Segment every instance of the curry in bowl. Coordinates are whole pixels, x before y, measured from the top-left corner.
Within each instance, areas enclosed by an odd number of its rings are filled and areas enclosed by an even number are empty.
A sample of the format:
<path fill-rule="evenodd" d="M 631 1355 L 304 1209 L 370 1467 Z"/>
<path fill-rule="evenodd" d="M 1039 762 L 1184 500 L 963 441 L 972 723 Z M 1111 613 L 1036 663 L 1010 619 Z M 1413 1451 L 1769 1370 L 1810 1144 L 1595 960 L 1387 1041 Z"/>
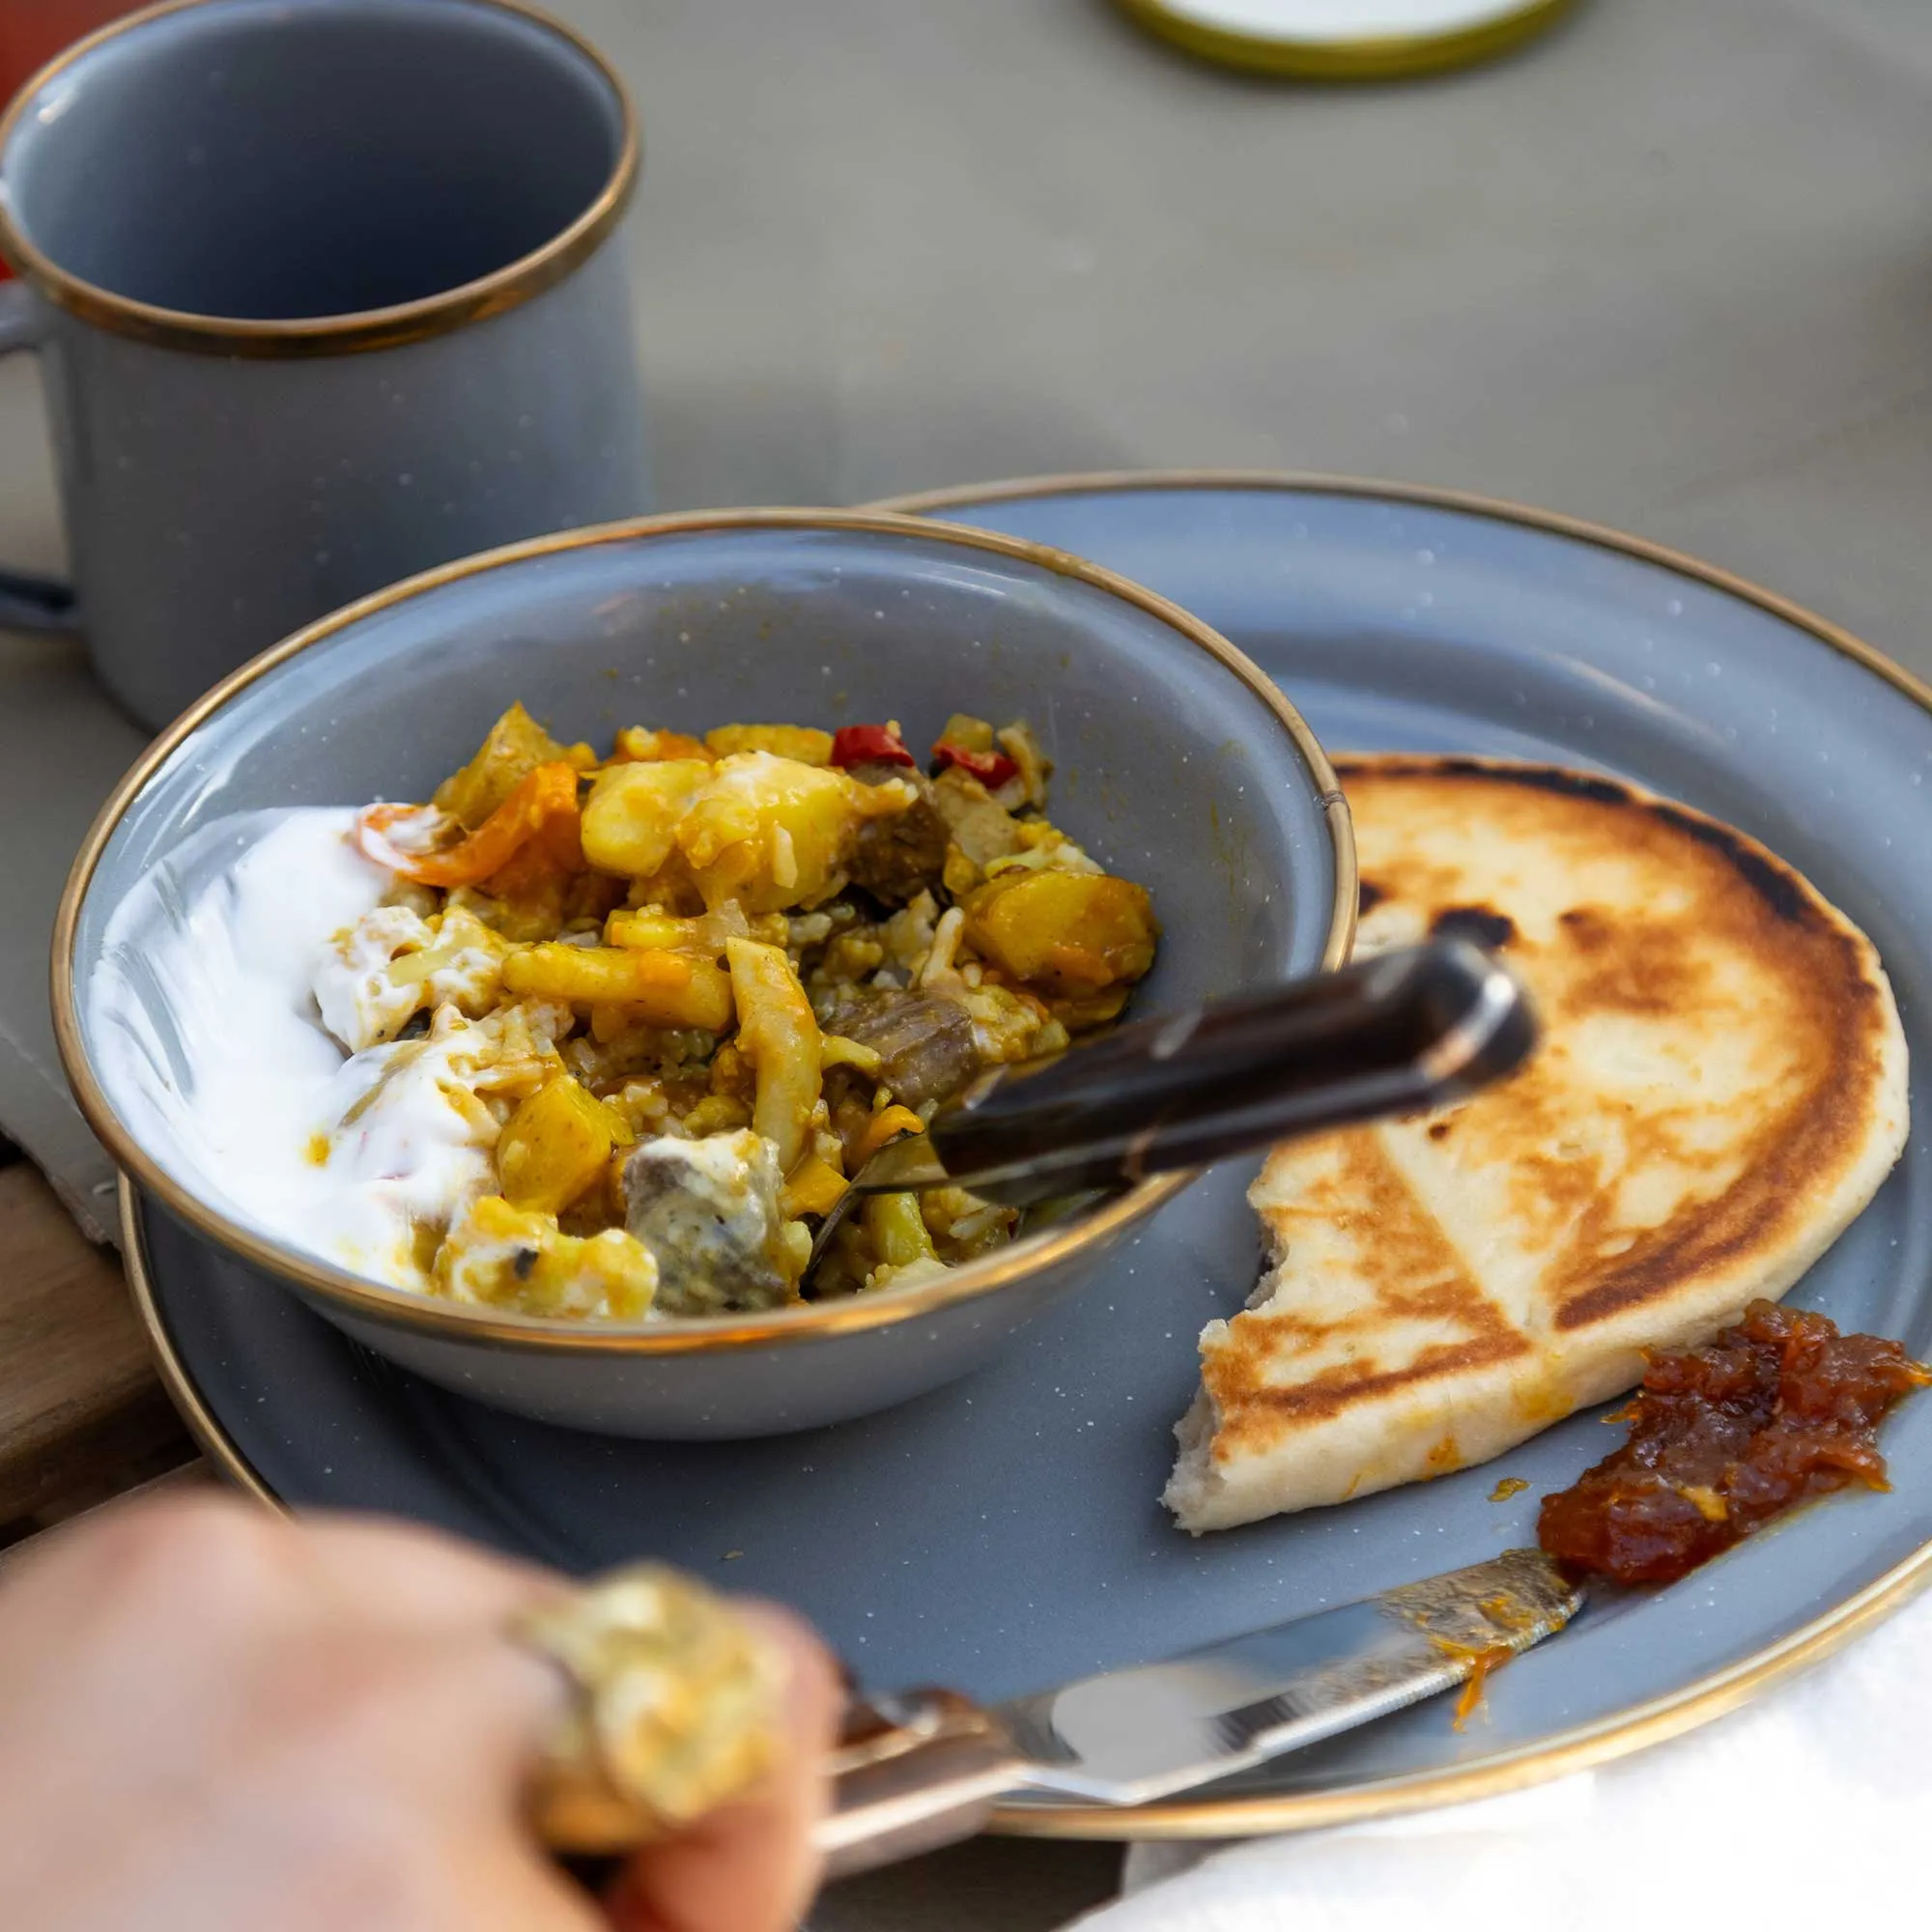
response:
<path fill-rule="evenodd" d="M 814 1231 L 870 1151 L 923 1122 L 983 1067 L 1049 1056 L 1118 1015 L 1153 959 L 1158 930 L 1148 893 L 1106 870 L 1046 816 L 1049 766 L 1030 729 L 955 715 L 922 764 L 894 726 L 724 725 L 699 738 L 639 727 L 620 731 L 608 753 L 557 742 L 518 704 L 428 803 L 291 812 L 232 871 L 239 924 L 262 886 L 299 909 L 283 950 L 304 965 L 307 1028 L 331 1036 L 337 1064 L 312 1091 L 311 1118 L 279 1123 L 312 1177 L 251 1206 L 294 1240 L 374 1278 L 439 1296 L 538 1316 L 624 1321 L 777 1308 L 796 1299 Z M 862 1294 L 962 1264 L 1011 1237 L 1014 1211 L 955 1189 L 873 1197 L 842 1224 L 811 1281 L 813 1295 Z"/>

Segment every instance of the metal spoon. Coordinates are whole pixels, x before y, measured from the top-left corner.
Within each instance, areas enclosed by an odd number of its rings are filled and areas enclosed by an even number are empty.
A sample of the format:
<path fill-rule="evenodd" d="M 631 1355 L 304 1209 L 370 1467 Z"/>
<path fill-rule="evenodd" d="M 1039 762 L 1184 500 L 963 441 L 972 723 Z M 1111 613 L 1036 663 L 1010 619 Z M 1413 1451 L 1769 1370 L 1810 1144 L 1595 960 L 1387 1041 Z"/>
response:
<path fill-rule="evenodd" d="M 1136 1022 L 1051 1060 L 987 1070 L 931 1117 L 924 1133 L 899 1135 L 871 1155 L 821 1224 L 802 1281 L 808 1284 L 847 1213 L 867 1195 L 956 1185 L 1007 1206 L 1029 1207 L 1094 1190 L 1114 1191 L 1164 1171 L 1198 1167 L 1284 1139 L 1447 1105 L 1516 1070 L 1535 1045 L 1537 1026 L 1525 993 L 1505 966 L 1466 941 L 1445 940 L 1371 958 L 1341 970 Z"/>

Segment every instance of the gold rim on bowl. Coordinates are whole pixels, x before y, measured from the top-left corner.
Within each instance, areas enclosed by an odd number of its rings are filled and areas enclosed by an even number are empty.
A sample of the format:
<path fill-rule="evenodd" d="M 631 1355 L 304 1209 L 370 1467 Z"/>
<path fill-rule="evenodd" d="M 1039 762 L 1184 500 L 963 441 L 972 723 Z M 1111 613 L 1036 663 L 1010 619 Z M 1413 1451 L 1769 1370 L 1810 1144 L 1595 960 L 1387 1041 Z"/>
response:
<path fill-rule="evenodd" d="M 269 320 L 223 317 L 168 308 L 119 294 L 71 272 L 47 256 L 21 228 L 7 198 L 0 195 L 0 257 L 44 298 L 88 323 L 161 347 L 230 356 L 290 359 L 379 350 L 429 338 L 513 309 L 560 281 L 594 252 L 619 222 L 635 189 L 640 167 L 640 138 L 635 107 L 620 76 L 590 41 L 526 0 L 466 0 L 539 27 L 589 62 L 611 90 L 620 115 L 621 136 L 617 155 L 598 194 L 567 226 L 512 263 L 451 289 L 402 303 L 323 317 Z M 23 84 L 0 120 L 0 156 L 40 91 L 97 49 L 157 19 L 214 4 L 215 0 L 163 0 L 97 30 L 63 51 Z"/>
<path fill-rule="evenodd" d="M 370 615 L 462 580 L 530 558 L 663 535 L 744 529 L 833 530 L 903 535 L 990 553 L 1067 576 L 1150 613 L 1233 674 L 1272 717 L 1308 768 L 1321 799 L 1334 876 L 1321 970 L 1344 964 L 1352 943 L 1357 905 L 1357 877 L 1350 822 L 1332 766 L 1298 711 L 1247 657 L 1200 619 L 1126 579 L 1056 549 L 981 530 L 883 512 L 761 509 L 685 513 L 639 519 L 526 540 L 425 572 L 341 609 L 270 648 L 212 689 L 160 734 L 116 787 L 98 814 L 72 865 L 55 923 L 51 957 L 51 994 L 57 1048 L 81 1111 L 121 1168 L 196 1232 L 247 1262 L 358 1316 L 422 1333 L 526 1351 L 659 1356 L 805 1342 L 894 1324 L 1004 1289 L 1021 1277 L 1076 1255 L 1148 1215 L 1185 1186 L 1192 1176 L 1173 1173 L 1145 1181 L 1071 1224 L 966 1264 L 941 1278 L 894 1291 L 753 1315 L 706 1317 L 651 1324 L 588 1323 L 499 1313 L 377 1283 L 243 1227 L 186 1188 L 153 1158 L 120 1119 L 90 1066 L 79 1020 L 76 939 L 81 906 L 103 852 L 130 804 L 181 745 L 221 707 L 274 668 Z"/>

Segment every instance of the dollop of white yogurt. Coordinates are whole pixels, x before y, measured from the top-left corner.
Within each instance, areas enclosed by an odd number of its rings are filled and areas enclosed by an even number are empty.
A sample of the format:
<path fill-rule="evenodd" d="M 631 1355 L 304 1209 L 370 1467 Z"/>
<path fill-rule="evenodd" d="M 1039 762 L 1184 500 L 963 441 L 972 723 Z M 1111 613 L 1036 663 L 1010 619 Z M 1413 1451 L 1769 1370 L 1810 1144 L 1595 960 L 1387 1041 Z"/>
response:
<path fill-rule="evenodd" d="M 325 1027 L 314 988 L 342 976 L 335 939 L 374 910 L 394 886 L 395 874 L 365 858 L 353 842 L 354 809 L 314 808 L 244 815 L 209 828 L 144 877 L 109 919 L 104 949 L 87 983 L 87 1022 L 97 1071 L 115 1108 L 153 1155 L 184 1185 L 257 1230 L 358 1272 L 404 1287 L 424 1285 L 413 1252 L 416 1223 L 444 1221 L 460 1203 L 490 1184 L 490 1128 L 475 1109 L 453 1104 L 450 1091 L 465 1084 L 450 1061 L 466 1051 L 466 1024 L 440 1038 L 377 1045 L 350 1056 Z"/>

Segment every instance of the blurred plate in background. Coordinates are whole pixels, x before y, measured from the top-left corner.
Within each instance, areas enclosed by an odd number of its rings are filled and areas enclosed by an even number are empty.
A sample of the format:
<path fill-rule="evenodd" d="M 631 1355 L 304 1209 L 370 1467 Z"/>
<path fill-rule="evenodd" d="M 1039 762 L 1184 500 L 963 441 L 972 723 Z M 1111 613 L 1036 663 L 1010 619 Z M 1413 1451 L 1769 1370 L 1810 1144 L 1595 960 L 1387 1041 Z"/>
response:
<path fill-rule="evenodd" d="M 1553 23 L 1575 0 L 1119 0 L 1125 11 L 1152 32 L 1201 57 L 1243 70 L 1313 80 L 1388 80 L 1458 68 L 1504 54 Z"/>

